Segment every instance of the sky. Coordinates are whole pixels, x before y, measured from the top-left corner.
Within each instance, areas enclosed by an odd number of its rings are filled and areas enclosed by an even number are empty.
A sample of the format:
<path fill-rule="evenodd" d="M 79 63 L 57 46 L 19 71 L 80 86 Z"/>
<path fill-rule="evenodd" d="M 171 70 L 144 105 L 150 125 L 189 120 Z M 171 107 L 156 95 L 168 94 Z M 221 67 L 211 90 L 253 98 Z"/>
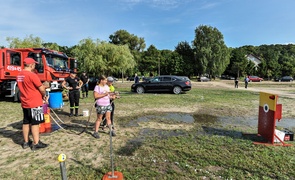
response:
<path fill-rule="evenodd" d="M 138 37 L 144 38 L 147 49 L 150 45 L 154 45 L 158 50 L 174 50 L 178 43 L 187 41 L 190 45 L 195 37 L 195 30 L 201 25 L 211 26 L 216 28 L 223 34 L 225 45 L 234 48 L 249 45 L 257 46 L 265 44 L 289 44 L 295 42 L 295 13 L 294 9 L 295 5 L 295 0 L 6 0 L 1 2 L 0 21 L 0 46 L 8 46 L 7 37 L 11 37 L 23 39 L 31 35 L 34 37 L 39 37 L 45 42 L 51 42 L 56 43 L 61 46 L 66 46 L 70 47 L 78 44 L 83 39 L 90 38 L 94 40 L 109 41 L 109 36 L 119 30 L 124 30 Z"/>

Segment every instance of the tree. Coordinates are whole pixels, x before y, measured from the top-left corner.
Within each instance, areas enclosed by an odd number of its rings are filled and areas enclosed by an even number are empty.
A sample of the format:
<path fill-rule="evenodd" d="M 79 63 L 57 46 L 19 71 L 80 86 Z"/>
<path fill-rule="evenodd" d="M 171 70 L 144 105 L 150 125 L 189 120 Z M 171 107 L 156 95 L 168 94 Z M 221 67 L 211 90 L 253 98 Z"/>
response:
<path fill-rule="evenodd" d="M 223 39 L 223 36 L 220 31 L 216 28 L 215 28 L 208 26 L 202 25 L 195 29 L 195 38 L 193 42 L 193 43 L 195 47 L 195 51 L 197 60 L 199 63 L 201 71 L 202 74 L 206 73 L 210 75 L 209 76 L 213 75 L 214 76 L 222 74 L 228 65 L 230 61 L 228 48 L 226 46 Z"/>
<path fill-rule="evenodd" d="M 248 64 L 248 61 L 245 56 L 246 55 L 245 51 L 241 48 L 236 48 L 231 51 L 230 65 L 229 63 L 228 69 L 230 69 L 230 75 L 234 75 L 234 76 L 238 77 L 246 75 L 246 68 Z"/>
<path fill-rule="evenodd" d="M 197 62 L 196 61 L 192 47 L 190 46 L 188 42 L 184 41 L 186 42 L 181 42 L 176 46 L 175 51 L 176 52 L 182 57 L 183 64 L 182 65 L 182 74 L 190 77 L 190 75 L 198 74 L 197 73 L 198 67 L 196 67 Z"/>
<path fill-rule="evenodd" d="M 137 37 L 136 35 L 132 34 L 131 34 L 125 30 L 119 30 L 109 36 L 110 41 L 109 42 L 116 45 L 127 45 L 134 58 L 136 63 L 137 63 L 134 70 L 135 72 L 139 71 L 143 73 L 143 70 L 139 68 L 139 62 L 140 62 L 142 57 L 142 53 L 146 46 L 144 38 Z M 135 73 L 131 70 L 129 70 L 129 73 Z"/>
<path fill-rule="evenodd" d="M 124 73 L 128 69 L 135 67 L 135 62 L 133 56 L 130 52 L 129 48 L 127 46 L 110 44 L 106 42 L 102 42 L 98 40 L 94 41 L 89 38 L 88 39 L 84 39 L 80 41 L 78 45 L 74 48 L 72 52 L 80 61 L 80 66 L 82 70 L 85 70 L 95 75 L 103 74 L 106 75 L 111 75 L 114 73 Z"/>
<path fill-rule="evenodd" d="M 22 41 L 20 38 L 8 37 L 7 36 L 6 40 L 9 44 L 9 47 L 12 48 L 38 48 L 43 47 L 42 44 L 43 44 L 43 40 L 39 37 L 35 37 L 32 35 L 28 36 L 26 36 Z"/>
<path fill-rule="evenodd" d="M 118 30 L 113 34 L 109 36 L 110 42 L 110 43 L 118 45 L 128 45 L 128 46 L 132 53 L 134 51 L 142 52 L 145 48 L 146 47 L 144 38 L 140 38 L 136 36 L 133 34 L 131 34 L 125 30 Z"/>
<path fill-rule="evenodd" d="M 101 66 L 101 67 L 100 71 L 107 75 L 111 75 L 115 73 L 121 72 L 122 74 L 122 78 L 127 69 L 135 68 L 133 67 L 137 64 L 136 63 L 132 54 L 131 54 L 129 49 L 127 45 L 116 45 L 108 43 L 102 42 L 98 47 L 98 53 L 102 56 L 102 60 L 105 66 Z"/>
<path fill-rule="evenodd" d="M 139 69 L 145 72 L 146 73 L 151 73 L 158 72 L 159 74 L 159 70 L 161 67 L 160 56 L 160 52 L 154 45 L 150 45 L 147 50 L 148 51 L 143 52 L 143 57 L 139 63 Z"/>
<path fill-rule="evenodd" d="M 248 75 L 256 75 L 258 71 L 257 66 L 253 63 L 255 62 L 250 61 L 249 60 L 247 65 L 245 74 Z"/>
<path fill-rule="evenodd" d="M 161 74 L 179 75 L 183 75 L 183 71 L 184 63 L 182 58 L 176 51 L 166 50 L 161 50 L 160 53 L 159 60 L 160 58 L 159 64 L 160 62 L 160 70 Z"/>

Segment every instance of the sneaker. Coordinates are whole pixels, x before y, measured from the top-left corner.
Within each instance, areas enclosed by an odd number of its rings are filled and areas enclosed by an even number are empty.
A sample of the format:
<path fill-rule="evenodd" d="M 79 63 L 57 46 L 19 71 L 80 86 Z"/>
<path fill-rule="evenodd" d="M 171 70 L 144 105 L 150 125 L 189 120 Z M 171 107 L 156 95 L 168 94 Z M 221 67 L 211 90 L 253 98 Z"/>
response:
<path fill-rule="evenodd" d="M 34 151 L 37 150 L 41 148 L 45 148 L 49 145 L 44 143 L 40 141 L 36 144 L 32 144 L 31 148 L 33 152 Z"/>
<path fill-rule="evenodd" d="M 98 132 L 94 132 L 93 134 L 93 138 L 94 137 L 98 139 L 101 137 L 99 136 Z"/>
<path fill-rule="evenodd" d="M 76 114 L 74 115 L 77 117 L 80 115 Z"/>
<path fill-rule="evenodd" d="M 116 136 L 116 134 L 114 130 L 112 130 L 111 133 L 112 136 Z"/>
<path fill-rule="evenodd" d="M 75 116 L 71 113 L 70 112 L 69 117 Z"/>
<path fill-rule="evenodd" d="M 22 145 L 22 148 L 25 149 L 31 146 L 32 145 L 32 141 L 30 139 L 28 142 L 24 142 Z"/>

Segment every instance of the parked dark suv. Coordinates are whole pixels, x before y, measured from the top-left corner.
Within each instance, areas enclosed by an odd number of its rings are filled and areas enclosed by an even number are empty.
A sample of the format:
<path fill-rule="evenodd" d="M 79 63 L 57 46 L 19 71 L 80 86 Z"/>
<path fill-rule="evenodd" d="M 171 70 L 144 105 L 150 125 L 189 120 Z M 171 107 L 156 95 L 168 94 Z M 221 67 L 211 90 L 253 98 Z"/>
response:
<path fill-rule="evenodd" d="M 278 77 L 273 80 L 280 82 L 292 82 L 293 81 L 293 77 L 289 76 L 285 76 L 281 77 L 282 78 Z"/>
<path fill-rule="evenodd" d="M 172 92 L 175 94 L 179 94 L 183 91 L 187 91 L 191 90 L 191 82 L 188 77 L 171 75 L 161 75 L 163 76 L 158 76 L 150 79 L 144 82 L 140 82 L 138 83 L 132 84 L 131 89 L 131 91 L 139 93 L 150 92 Z"/>

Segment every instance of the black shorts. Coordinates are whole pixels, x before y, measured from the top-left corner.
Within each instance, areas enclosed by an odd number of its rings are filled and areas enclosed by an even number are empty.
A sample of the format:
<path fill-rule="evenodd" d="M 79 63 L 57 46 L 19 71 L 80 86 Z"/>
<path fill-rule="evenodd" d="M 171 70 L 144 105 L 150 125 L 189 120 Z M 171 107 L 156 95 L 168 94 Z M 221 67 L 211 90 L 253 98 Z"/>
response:
<path fill-rule="evenodd" d="M 40 107 L 32 108 L 23 108 L 23 124 L 26 124 L 37 125 L 41 123 L 45 122 L 44 117 L 43 109 L 41 105 Z"/>

